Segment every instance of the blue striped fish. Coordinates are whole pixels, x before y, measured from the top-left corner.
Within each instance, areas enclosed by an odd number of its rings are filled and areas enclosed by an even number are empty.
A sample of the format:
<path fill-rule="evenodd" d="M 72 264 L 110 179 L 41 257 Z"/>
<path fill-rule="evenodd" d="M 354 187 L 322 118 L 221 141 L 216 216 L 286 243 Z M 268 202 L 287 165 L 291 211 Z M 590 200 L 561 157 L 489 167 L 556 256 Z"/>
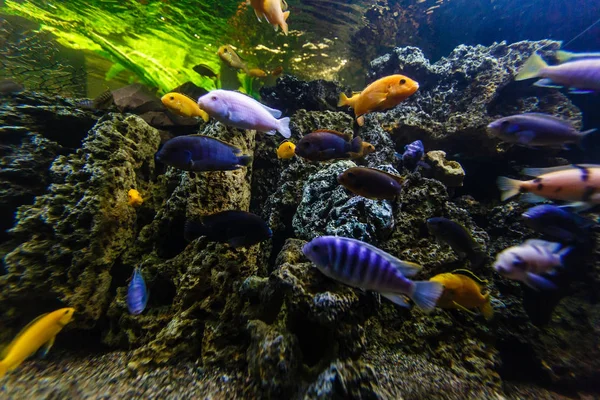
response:
<path fill-rule="evenodd" d="M 179 169 L 198 172 L 205 171 L 220 171 L 235 170 L 247 165 L 251 162 L 252 158 L 247 155 L 242 155 L 242 150 L 227 143 L 211 137 L 200 135 L 189 135 L 185 136 L 179 136 L 168 140 L 156 154 L 156 159 L 161 162 Z"/>
<path fill-rule="evenodd" d="M 437 282 L 425 281 L 413 281 L 407 278 L 413 276 L 422 268 L 418 265 L 413 263 L 402 261 L 383 251 L 371 245 L 355 239 L 332 236 L 323 236 L 314 239 L 305 245 L 302 250 L 306 257 L 310 259 L 324 275 L 348 285 L 366 290 L 376 291 L 396 304 L 405 307 L 410 307 L 403 296 L 408 296 L 419 307 L 428 313 L 433 309 L 443 291 L 443 286 Z"/>
<path fill-rule="evenodd" d="M 142 313 L 146 307 L 148 300 L 149 295 L 147 289 L 144 279 L 139 268 L 135 268 L 130 283 L 129 283 L 126 301 L 129 312 L 134 315 L 137 315 Z"/>

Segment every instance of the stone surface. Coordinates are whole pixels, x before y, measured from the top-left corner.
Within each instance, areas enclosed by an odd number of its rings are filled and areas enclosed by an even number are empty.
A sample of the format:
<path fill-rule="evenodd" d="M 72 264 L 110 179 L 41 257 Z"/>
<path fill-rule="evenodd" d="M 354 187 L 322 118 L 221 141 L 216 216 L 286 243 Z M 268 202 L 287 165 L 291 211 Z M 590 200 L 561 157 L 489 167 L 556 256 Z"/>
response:
<path fill-rule="evenodd" d="M 448 187 L 458 187 L 463 186 L 463 182 L 465 177 L 465 172 L 461 165 L 458 162 L 446 159 L 446 152 L 439 150 L 434 150 L 426 153 L 424 161 L 430 168 L 425 168 L 421 170 L 422 174 L 427 177 L 431 177 L 443 183 Z"/>

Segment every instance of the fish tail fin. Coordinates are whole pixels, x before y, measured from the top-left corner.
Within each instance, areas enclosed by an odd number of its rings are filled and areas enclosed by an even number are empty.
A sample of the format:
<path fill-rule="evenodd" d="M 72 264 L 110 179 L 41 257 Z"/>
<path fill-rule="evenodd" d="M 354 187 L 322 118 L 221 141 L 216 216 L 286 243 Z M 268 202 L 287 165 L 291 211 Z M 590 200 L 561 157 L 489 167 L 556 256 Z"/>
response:
<path fill-rule="evenodd" d="M 198 116 L 200 116 L 203 120 L 204 122 L 208 122 L 209 120 L 209 114 L 203 110 L 202 109 L 198 109 Z"/>
<path fill-rule="evenodd" d="M 357 137 L 353 139 L 350 144 L 351 150 L 351 152 L 357 153 L 361 153 L 362 149 L 363 140 L 359 137 Z"/>
<path fill-rule="evenodd" d="M 494 313 L 493 308 L 491 304 L 491 300 L 490 293 L 485 294 L 485 302 L 484 304 L 480 306 L 480 311 L 487 321 L 488 320 L 492 319 Z"/>
<path fill-rule="evenodd" d="M 2 361 L 0 361 L 0 379 L 4 377 L 7 372 L 8 368 L 6 364 Z"/>
<path fill-rule="evenodd" d="M 252 161 L 252 156 L 247 155 L 243 155 L 238 157 L 238 164 L 244 166 L 245 166 L 249 165 Z"/>
<path fill-rule="evenodd" d="M 415 287 L 414 292 L 411 297 L 411 298 L 419 308 L 426 312 L 432 311 L 435 307 L 439 298 L 443 291 L 443 285 L 438 282 L 428 281 L 414 281 Z"/>
<path fill-rule="evenodd" d="M 526 80 L 538 77 L 541 69 L 547 67 L 546 62 L 535 52 L 523 65 L 515 78 L 516 81 Z"/>
<path fill-rule="evenodd" d="M 347 106 L 351 105 L 351 99 L 347 97 L 345 93 L 341 92 L 339 98 L 337 107 Z"/>
<path fill-rule="evenodd" d="M 202 223 L 190 221 L 186 221 L 184 228 L 184 238 L 188 241 L 192 241 L 198 238 L 198 237 L 206 235 L 207 229 Z"/>
<path fill-rule="evenodd" d="M 282 136 L 287 139 L 291 137 L 291 131 L 289 125 L 290 121 L 290 117 L 285 117 L 278 120 L 279 122 L 279 126 L 277 130 Z"/>
<path fill-rule="evenodd" d="M 562 50 L 558 50 L 557 52 L 556 50 L 555 56 L 559 63 L 563 63 L 570 60 L 573 57 L 574 53 L 568 51 Z"/>
<path fill-rule="evenodd" d="M 501 200 L 504 201 L 519 194 L 520 189 L 521 181 L 502 176 L 497 178 L 497 185 L 499 189 L 502 193 L 501 196 Z"/>

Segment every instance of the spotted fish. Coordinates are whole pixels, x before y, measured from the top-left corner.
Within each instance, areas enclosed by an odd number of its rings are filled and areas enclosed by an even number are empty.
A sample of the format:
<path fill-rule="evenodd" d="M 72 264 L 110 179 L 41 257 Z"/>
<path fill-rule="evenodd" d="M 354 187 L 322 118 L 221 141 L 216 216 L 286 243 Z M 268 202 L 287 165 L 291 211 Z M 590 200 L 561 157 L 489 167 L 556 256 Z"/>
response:
<path fill-rule="evenodd" d="M 418 265 L 410 262 L 402 261 L 383 251 L 371 245 L 355 239 L 332 236 L 322 236 L 314 239 L 305 245 L 302 250 L 306 257 L 310 259 L 324 275 L 347 285 L 377 292 L 396 304 L 405 307 L 409 306 L 402 296 L 409 296 L 417 306 L 427 312 L 432 310 L 443 291 L 443 287 L 439 282 L 413 281 L 407 278 L 413 276 L 422 268 Z"/>
<path fill-rule="evenodd" d="M 501 198 L 503 201 L 522 193 L 521 201 L 535 203 L 545 199 L 569 202 L 574 208 L 583 209 L 595 204 L 600 204 L 600 165 L 586 164 L 570 165 L 547 168 L 527 168 L 522 171 L 525 175 L 537 177 L 528 181 L 521 181 L 500 176 L 497 181 L 497 185 L 502 192 Z"/>
<path fill-rule="evenodd" d="M 142 313 L 146 307 L 148 300 L 148 293 L 146 285 L 143 277 L 139 268 L 136 268 L 133 273 L 128 289 L 126 301 L 129 312 L 134 315 L 137 315 Z"/>

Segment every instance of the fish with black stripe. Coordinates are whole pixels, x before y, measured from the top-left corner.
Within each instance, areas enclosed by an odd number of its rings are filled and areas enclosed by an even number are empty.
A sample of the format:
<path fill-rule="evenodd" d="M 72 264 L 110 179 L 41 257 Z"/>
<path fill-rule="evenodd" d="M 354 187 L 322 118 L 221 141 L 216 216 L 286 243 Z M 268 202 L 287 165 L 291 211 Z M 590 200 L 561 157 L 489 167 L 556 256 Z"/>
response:
<path fill-rule="evenodd" d="M 498 177 L 497 184 L 502 193 L 501 197 L 503 201 L 522 193 L 521 200 L 525 202 L 536 203 L 546 199 L 572 203 L 572 207 L 581 210 L 600 203 L 600 165 L 588 164 L 568 165 L 547 168 L 525 168 L 521 173 L 537 178 L 527 181 L 521 181 L 504 177 Z"/>
<path fill-rule="evenodd" d="M 418 273 L 422 267 L 417 264 L 400 260 L 393 256 L 371 245 L 355 239 L 332 236 L 323 236 L 314 239 L 305 245 L 302 250 L 305 256 L 311 260 L 323 274 L 333 279 L 350 286 L 377 292 L 396 304 L 403 307 L 410 307 L 403 296 L 411 298 L 414 303 L 424 311 L 429 312 L 434 308 L 443 291 L 443 287 L 439 282 L 421 281 L 415 281 L 408 279 Z"/>
<path fill-rule="evenodd" d="M 564 259 L 571 251 L 573 247 L 565 247 L 561 244 L 537 239 L 531 239 L 518 246 L 509 247 L 498 254 L 493 267 L 498 273 L 508 279 L 520 281 L 535 290 L 550 290 L 557 289 L 556 285 L 544 275 L 555 275 L 557 271 L 564 267 Z"/>

